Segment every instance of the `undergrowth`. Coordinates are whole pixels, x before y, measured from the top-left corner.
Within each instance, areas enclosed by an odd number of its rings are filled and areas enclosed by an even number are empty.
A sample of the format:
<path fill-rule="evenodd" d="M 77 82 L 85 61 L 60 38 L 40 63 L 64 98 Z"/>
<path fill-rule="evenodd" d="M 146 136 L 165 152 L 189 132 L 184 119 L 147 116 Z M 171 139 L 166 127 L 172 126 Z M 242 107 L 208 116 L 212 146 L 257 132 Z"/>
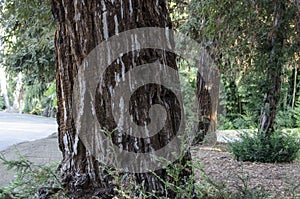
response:
<path fill-rule="evenodd" d="M 3 157 L 0 157 L 4 165 L 6 165 L 8 169 L 13 169 L 16 175 L 16 179 L 4 187 L 0 187 L 0 199 L 12 199 L 16 198 L 21 199 L 42 198 L 61 199 L 68 198 L 60 183 L 60 179 L 56 172 L 58 163 L 54 163 L 42 166 L 36 165 L 22 157 L 18 160 L 7 160 Z M 174 189 L 178 195 L 178 199 L 184 198 L 207 199 L 235 199 L 242 198 L 249 199 L 264 198 L 267 194 L 262 187 L 258 188 L 250 188 L 247 183 L 249 179 L 240 177 L 236 178 L 243 183 L 237 182 L 237 184 L 241 184 L 234 192 L 228 189 L 225 182 L 219 182 L 210 178 L 204 171 L 202 165 L 198 162 L 194 161 L 191 165 L 196 175 L 191 178 L 184 187 L 175 186 L 171 184 L 165 183 L 166 189 Z M 133 179 L 129 178 L 114 171 L 114 173 L 107 168 L 108 172 L 114 175 L 114 184 L 120 185 L 115 190 L 117 194 L 113 199 L 129 199 L 133 198 L 138 199 L 145 199 L 152 195 L 143 190 L 143 184 L 139 185 L 135 184 Z M 180 173 L 180 168 L 170 167 L 167 172 L 171 176 L 176 178 Z M 165 197 L 156 197 L 152 194 L 153 198 L 163 199 Z"/>
<path fill-rule="evenodd" d="M 4 156 L 0 156 L 0 160 L 2 161 L 2 164 L 6 166 L 8 170 L 13 170 L 15 179 L 6 185 L 7 186 L 0 187 L 0 199 L 18 199 L 41 198 L 48 198 L 48 197 L 60 199 L 67 198 L 62 191 L 60 179 L 56 172 L 58 164 L 58 162 L 54 162 L 46 165 L 37 165 L 29 161 L 25 158 L 21 157 L 17 160 L 7 160 Z"/>
<path fill-rule="evenodd" d="M 257 162 L 270 163 L 291 162 L 295 160 L 299 156 L 300 146 L 300 139 L 297 133 L 291 134 L 293 133 L 283 133 L 280 131 L 275 131 L 272 135 L 268 136 L 263 133 L 258 133 L 250 134 L 246 132 L 240 135 L 241 140 L 236 141 L 229 144 L 229 151 L 232 152 L 235 157 L 238 161 L 246 161 Z"/>

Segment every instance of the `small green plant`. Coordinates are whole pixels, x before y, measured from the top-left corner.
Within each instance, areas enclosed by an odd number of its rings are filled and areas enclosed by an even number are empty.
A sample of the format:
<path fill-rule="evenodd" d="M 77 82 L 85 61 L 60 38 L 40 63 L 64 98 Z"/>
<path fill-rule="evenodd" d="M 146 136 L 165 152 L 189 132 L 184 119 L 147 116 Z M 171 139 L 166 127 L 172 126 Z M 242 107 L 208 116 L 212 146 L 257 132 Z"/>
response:
<path fill-rule="evenodd" d="M 254 199 L 264 199 L 269 197 L 271 195 L 265 191 L 265 187 L 262 185 L 258 185 L 252 188 L 250 187 L 249 183 L 250 179 L 249 176 L 245 176 L 242 174 L 236 174 L 237 180 L 238 180 L 235 186 L 236 190 L 232 195 L 231 197 L 234 198 L 239 199 L 237 198 Z"/>
<path fill-rule="evenodd" d="M 8 160 L 4 157 L 0 155 L 0 159 L 3 165 L 7 166 L 7 170 L 13 170 L 15 174 L 16 178 L 11 182 L 5 186 L 0 187 L 0 198 L 16 198 L 20 199 L 35 198 L 39 198 L 43 196 L 45 198 L 49 198 L 50 195 L 52 199 L 53 198 L 66 198 L 62 190 L 59 177 L 56 174 L 58 163 L 53 163 L 43 166 L 34 164 L 23 157 L 17 160 Z"/>
<path fill-rule="evenodd" d="M 254 133 L 253 135 L 246 133 L 240 135 L 241 140 L 233 142 L 229 144 L 229 151 L 234 155 L 237 160 L 241 161 L 262 162 L 266 163 L 287 162 L 292 162 L 298 157 L 300 148 L 300 144 L 299 137 L 295 134 L 287 133 L 283 133 L 280 131 L 275 131 L 272 135 L 268 136 L 262 133 Z"/>

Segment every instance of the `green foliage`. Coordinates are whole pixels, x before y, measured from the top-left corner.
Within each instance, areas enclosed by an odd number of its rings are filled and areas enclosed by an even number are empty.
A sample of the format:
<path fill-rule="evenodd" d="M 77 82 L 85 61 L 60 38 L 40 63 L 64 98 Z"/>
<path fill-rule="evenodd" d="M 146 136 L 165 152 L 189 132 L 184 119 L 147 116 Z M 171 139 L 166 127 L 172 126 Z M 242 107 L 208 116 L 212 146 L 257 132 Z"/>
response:
<path fill-rule="evenodd" d="M 54 78 L 54 34 L 55 28 L 50 7 L 50 2 L 45 0 L 39 1 L 41 0 L 22 1 L 12 0 L 2 2 L 1 16 L 0 20 L 3 31 L 2 36 L 5 47 L 2 53 L 2 57 L 7 70 L 11 74 L 15 74 L 21 71 L 27 78 L 27 84 L 32 85 L 37 78 L 40 83 L 52 81 Z"/>
<path fill-rule="evenodd" d="M 48 87 L 44 94 L 45 98 L 44 99 L 44 104 L 49 106 L 51 109 L 56 107 L 57 105 L 56 87 L 56 84 L 55 83 L 51 83 L 46 87 Z"/>
<path fill-rule="evenodd" d="M 257 117 L 256 116 L 256 115 L 250 112 L 245 112 L 245 114 L 241 115 L 240 115 L 236 118 L 233 120 L 233 123 L 234 129 L 255 129 L 257 127 L 257 123 L 255 121 Z"/>
<path fill-rule="evenodd" d="M 178 28 L 194 39 L 200 42 L 210 53 L 222 74 L 226 94 L 224 107 L 225 106 L 227 113 L 224 120 L 228 121 L 224 127 L 229 128 L 239 128 L 242 126 L 252 126 L 252 124 L 258 124 L 264 94 L 270 90 L 274 85 L 269 77 L 274 77 L 274 71 L 279 68 L 285 69 L 277 73 L 285 75 L 288 79 L 292 79 L 292 75 L 289 70 L 285 70 L 290 65 L 295 65 L 295 60 L 298 59 L 296 53 L 300 51 L 297 43 L 299 28 L 295 23 L 300 20 L 296 18 L 297 14 L 297 4 L 293 1 L 284 1 L 284 16 L 279 23 L 280 28 L 274 26 L 274 13 L 276 6 L 281 1 L 264 1 L 260 0 L 252 1 L 243 1 L 227 0 L 223 1 L 211 0 L 191 0 L 188 6 L 189 18 Z M 273 49 L 270 43 L 270 40 L 274 34 L 284 38 L 283 46 L 276 38 L 277 43 Z M 248 117 L 247 113 L 251 113 L 251 125 L 242 125 L 243 117 Z M 282 98 L 282 104 L 287 104 L 288 97 L 284 99 L 277 95 L 276 99 Z M 281 110 L 286 110 L 286 105 L 278 107 Z M 290 125 L 287 121 L 285 125 Z M 282 88 L 283 94 L 285 88 Z M 279 119 L 279 123 L 283 123 Z"/>
<path fill-rule="evenodd" d="M 287 110 L 280 110 L 277 112 L 276 119 L 276 125 L 281 128 L 294 128 L 296 124 L 295 118 L 294 118 L 296 115 L 293 110 L 289 107 L 288 106 Z"/>
<path fill-rule="evenodd" d="M 218 119 L 218 129 L 223 130 L 242 129 L 253 129 L 257 128 L 257 124 L 258 125 L 256 121 L 257 117 L 255 114 L 248 112 L 244 113 L 246 114 L 239 114 L 231 115 L 229 118 L 228 115 L 224 116 L 225 115 L 220 115 Z M 235 119 L 230 119 L 233 117 Z"/>
<path fill-rule="evenodd" d="M 173 25 L 174 28 L 176 29 L 185 23 L 185 22 L 188 17 L 188 8 L 187 10 L 188 4 L 189 3 L 184 0 L 168 0 L 168 6 L 170 15 Z"/>
<path fill-rule="evenodd" d="M 45 109 L 49 109 L 50 111 L 55 108 L 57 107 L 56 86 L 56 84 L 52 82 L 53 83 L 45 84 L 35 84 L 30 86 L 26 86 L 25 89 L 26 89 L 25 96 L 24 112 L 37 115 L 42 115 L 42 114 Z"/>
<path fill-rule="evenodd" d="M 261 85 L 261 80 L 265 77 L 262 75 L 257 75 L 253 72 L 249 72 L 246 76 L 242 73 L 237 74 L 236 77 L 229 78 L 224 75 L 222 76 L 222 80 L 224 87 L 223 91 L 220 97 L 220 102 L 221 106 L 223 106 L 225 111 L 219 116 L 218 120 L 218 124 L 219 128 L 224 130 L 229 129 L 253 129 L 257 128 L 259 122 L 259 118 L 263 96 L 263 94 L 257 85 Z"/>
<path fill-rule="evenodd" d="M 43 106 L 42 108 L 41 100 L 43 96 L 42 94 L 46 89 L 46 85 L 44 84 L 33 84 L 35 85 L 26 86 L 25 89 L 24 109 L 24 112 L 29 113 L 35 114 L 37 115 L 41 115 Z"/>
<path fill-rule="evenodd" d="M 0 19 L 1 29 L 1 37 L 3 44 L 3 48 L 0 53 L 0 58 L 13 85 L 15 80 L 13 79 L 19 74 L 17 73 L 22 72 L 25 95 L 24 104 L 25 102 L 25 112 L 39 114 L 43 111 L 43 107 L 42 98 L 44 93 L 47 88 L 47 84 L 52 82 L 55 78 L 55 50 L 54 43 L 55 25 L 51 11 L 50 1 L 44 0 L 19 1 L 14 0 L 8 1 L 1 1 Z M 13 86 L 9 90 L 14 91 L 14 86 Z"/>
<path fill-rule="evenodd" d="M 190 161 L 185 164 L 171 164 L 171 162 L 169 162 L 170 164 L 166 167 L 166 171 L 169 179 L 174 179 L 174 182 L 171 183 L 166 181 L 166 179 L 163 179 L 156 175 L 163 184 L 166 192 L 168 191 L 172 191 L 176 193 L 177 194 L 177 198 L 193 198 L 194 194 L 194 183 L 195 177 L 193 173 L 189 176 L 184 176 L 184 179 L 180 179 L 182 178 L 182 173 L 186 170 L 192 169 L 193 171 L 194 164 Z M 167 199 L 167 197 L 160 197 L 163 199 L 163 198 Z M 149 193 L 150 197 L 153 194 Z M 178 162 L 181 162 L 180 158 Z M 181 183 L 185 182 L 184 183 L 184 184 Z"/>
<path fill-rule="evenodd" d="M 52 163 L 44 166 L 36 165 L 22 157 L 18 160 L 6 160 L 2 155 L 0 158 L 3 162 L 4 165 L 6 165 L 8 170 L 14 170 L 15 175 L 16 179 L 11 182 L 7 185 L 3 187 L 0 187 L 0 198 L 18 198 L 22 199 L 33 198 L 37 198 L 38 193 L 43 195 L 43 192 L 47 192 L 47 199 L 50 195 L 54 198 L 66 198 L 61 190 L 62 190 L 59 177 L 57 176 L 56 171 L 58 163 Z"/>
<path fill-rule="evenodd" d="M 187 62 L 186 64 L 183 60 L 179 62 L 179 75 L 181 87 L 181 91 L 183 99 L 184 108 L 185 114 L 187 121 L 186 121 L 189 128 L 193 128 L 190 126 L 193 125 L 196 117 L 194 107 L 195 100 L 196 82 L 197 69 L 194 67 L 190 67 Z"/>
<path fill-rule="evenodd" d="M 295 118 L 297 127 L 300 129 L 300 97 L 299 97 L 296 103 L 295 109 L 293 111 L 293 115 L 294 113 L 293 117 Z"/>
<path fill-rule="evenodd" d="M 299 154 L 300 146 L 299 135 L 290 134 L 286 134 L 276 131 L 271 136 L 267 136 L 263 134 L 256 133 L 252 135 L 248 133 L 241 134 L 240 136 L 241 140 L 233 142 L 229 144 L 229 151 L 234 155 L 236 159 L 240 161 L 263 162 L 271 163 L 280 162 L 291 162 L 295 160 Z"/>
<path fill-rule="evenodd" d="M 223 115 L 219 115 L 218 118 L 218 127 L 216 127 L 220 130 L 228 130 L 235 129 L 235 128 L 231 120 L 227 118 Z"/>

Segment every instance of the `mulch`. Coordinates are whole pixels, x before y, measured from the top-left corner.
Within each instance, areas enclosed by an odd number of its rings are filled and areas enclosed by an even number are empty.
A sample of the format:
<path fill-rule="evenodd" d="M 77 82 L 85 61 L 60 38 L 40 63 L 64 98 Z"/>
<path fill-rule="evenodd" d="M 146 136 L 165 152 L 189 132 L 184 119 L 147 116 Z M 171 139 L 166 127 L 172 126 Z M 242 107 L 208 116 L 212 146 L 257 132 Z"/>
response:
<path fill-rule="evenodd" d="M 243 190 L 247 187 L 252 190 L 261 190 L 269 195 L 269 198 L 300 198 L 300 161 L 298 160 L 292 163 L 274 163 L 240 162 L 235 160 L 232 155 L 225 150 L 224 147 L 212 146 L 196 146 L 191 149 L 191 153 L 194 161 L 198 161 L 203 167 L 204 173 L 217 184 L 224 185 L 227 190 L 231 192 L 237 192 Z M 202 171 L 196 171 L 196 180 L 204 180 Z"/>

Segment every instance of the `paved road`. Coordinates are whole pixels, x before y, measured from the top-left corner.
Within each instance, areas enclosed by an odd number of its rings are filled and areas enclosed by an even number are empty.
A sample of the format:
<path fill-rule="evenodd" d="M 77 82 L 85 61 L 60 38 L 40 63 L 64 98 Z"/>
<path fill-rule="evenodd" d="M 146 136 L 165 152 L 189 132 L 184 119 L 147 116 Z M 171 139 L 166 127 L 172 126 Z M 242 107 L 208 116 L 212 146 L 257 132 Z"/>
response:
<path fill-rule="evenodd" d="M 0 112 L 0 151 L 5 149 L 14 144 L 26 141 L 32 141 L 38 139 L 44 138 L 52 134 L 57 131 L 57 126 L 55 118 L 48 118 L 44 117 L 25 114 L 10 113 Z M 240 132 L 233 130 L 235 131 L 230 131 L 229 130 L 227 134 L 222 131 L 217 131 L 217 142 L 227 142 L 231 140 L 236 140 L 236 135 Z"/>
<path fill-rule="evenodd" d="M 28 141 L 32 141 L 38 139 L 44 138 L 52 134 L 57 131 L 57 126 L 55 118 L 48 118 L 44 117 L 25 114 L 9 113 L 4 112 L 0 112 L 0 150 L 6 149 L 10 146 L 21 142 Z"/>

